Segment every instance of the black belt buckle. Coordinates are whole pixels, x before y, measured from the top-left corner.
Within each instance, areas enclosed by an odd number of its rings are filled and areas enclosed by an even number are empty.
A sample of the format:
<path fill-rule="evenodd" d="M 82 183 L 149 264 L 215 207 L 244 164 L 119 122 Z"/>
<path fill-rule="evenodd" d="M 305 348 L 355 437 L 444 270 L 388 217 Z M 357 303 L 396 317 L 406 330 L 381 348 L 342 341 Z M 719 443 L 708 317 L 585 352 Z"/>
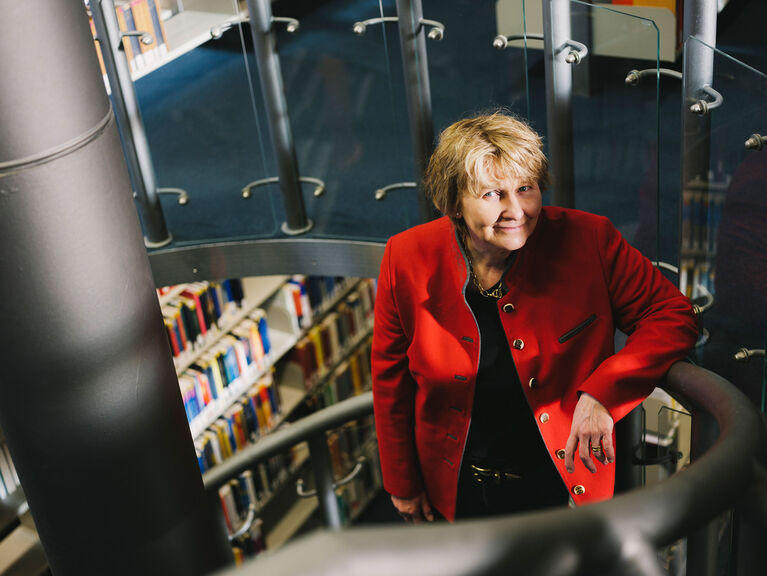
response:
<path fill-rule="evenodd" d="M 485 468 L 472 464 L 470 468 L 472 472 L 472 476 L 477 483 L 481 484 L 487 481 L 494 481 L 495 484 L 500 484 L 503 482 L 520 479 L 523 477 L 518 474 L 504 470 Z"/>

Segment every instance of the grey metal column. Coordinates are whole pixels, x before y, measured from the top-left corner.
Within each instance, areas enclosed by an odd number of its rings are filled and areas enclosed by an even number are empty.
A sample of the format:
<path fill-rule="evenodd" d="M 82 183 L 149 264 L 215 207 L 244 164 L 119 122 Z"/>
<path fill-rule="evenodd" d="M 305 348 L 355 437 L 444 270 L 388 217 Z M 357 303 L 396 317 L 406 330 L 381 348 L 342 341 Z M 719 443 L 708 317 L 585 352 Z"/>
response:
<path fill-rule="evenodd" d="M 340 529 L 343 523 L 335 490 L 331 459 L 327 443 L 327 439 L 324 431 L 312 436 L 308 441 L 312 469 L 314 474 L 317 496 L 322 514 L 325 519 L 326 526 L 332 529 Z"/>
<path fill-rule="evenodd" d="M 686 48 L 684 57 L 682 115 L 682 152 L 680 209 L 686 190 L 697 177 L 699 187 L 701 182 L 707 182 L 710 160 L 710 115 L 697 115 L 690 111 L 691 104 L 700 98 L 702 86 L 711 85 L 713 78 L 713 51 Z M 716 574 L 716 554 L 719 550 L 718 535 L 718 525 L 711 523 L 688 537 L 687 562 L 687 573 L 705 576 Z M 683 38 L 695 37 L 712 47 L 716 44 L 717 0 L 689 0 L 685 2 L 683 19 L 684 25 Z M 711 419 L 701 415 L 693 415 L 692 459 L 709 448 L 715 437 L 714 424 Z M 681 226 L 679 242 L 681 247 Z"/>
<path fill-rule="evenodd" d="M 570 208 L 575 206 L 572 107 L 572 66 L 565 61 L 567 51 L 563 49 L 564 43 L 570 39 L 570 0 L 543 0 L 542 7 L 544 34 L 544 62 L 546 83 L 548 154 L 553 177 L 552 194 L 553 204 Z"/>
<path fill-rule="evenodd" d="M 685 52 L 683 78 L 684 91 L 682 109 L 682 191 L 698 176 L 700 181 L 707 182 L 710 158 L 710 114 L 698 115 L 690 111 L 690 106 L 701 97 L 701 88 L 712 85 L 714 54 L 712 50 L 689 50 Z M 683 36 L 686 41 L 691 35 L 712 47 L 716 45 L 717 0 L 687 0 L 684 7 L 684 27 Z"/>
<path fill-rule="evenodd" d="M 91 574 L 204 574 L 228 563 L 232 552 L 207 503 L 166 338 L 114 117 L 104 89 L 83 0 L 60 0 L 56 2 L 0 2 L 0 55 L 0 287 L 0 347 L 3 359 L 0 374 L 0 422 L 51 567 L 56 576 Z"/>
<path fill-rule="evenodd" d="M 139 204 L 145 235 L 145 242 L 148 247 L 153 248 L 164 246 L 172 241 L 172 235 L 168 232 L 157 190 L 157 183 L 150 151 L 127 59 L 121 48 L 122 38 L 116 16 L 113 0 L 91 0 L 90 6 L 107 76 L 110 86 L 114 112 L 121 130 L 124 152 Z"/>
<path fill-rule="evenodd" d="M 416 169 L 419 194 L 418 199 L 422 222 L 432 220 L 436 215 L 435 210 L 421 189 L 421 185 L 430 158 L 434 148 L 434 133 L 428 64 L 424 27 L 421 23 L 423 16 L 421 0 L 396 0 L 402 61 L 405 74 L 405 86 L 409 120 Z"/>
<path fill-rule="evenodd" d="M 288 111 L 272 19 L 271 0 L 247 0 L 251 30 L 258 67 L 260 83 L 267 114 L 267 121 L 278 168 L 279 181 L 285 205 L 286 219 L 282 229 L 286 234 L 295 235 L 308 232 L 314 224 L 307 218 L 299 177 L 299 172 Z"/>

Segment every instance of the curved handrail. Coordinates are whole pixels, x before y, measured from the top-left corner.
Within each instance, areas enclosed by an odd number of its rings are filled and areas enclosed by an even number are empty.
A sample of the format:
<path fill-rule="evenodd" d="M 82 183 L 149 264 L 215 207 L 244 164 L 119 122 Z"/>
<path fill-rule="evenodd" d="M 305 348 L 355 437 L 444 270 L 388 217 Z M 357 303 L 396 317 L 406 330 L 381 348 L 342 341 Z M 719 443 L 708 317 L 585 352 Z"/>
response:
<path fill-rule="evenodd" d="M 753 481 L 756 460 L 763 458 L 766 442 L 763 424 L 754 406 L 730 383 L 707 370 L 680 362 L 671 368 L 664 388 L 695 410 L 702 410 L 714 416 L 721 432 L 713 446 L 687 469 L 656 485 L 623 494 L 611 500 L 571 510 L 560 509 L 487 520 L 403 527 L 362 527 L 339 533 L 319 531 L 260 557 L 241 568 L 221 572 L 234 575 L 269 573 L 313 575 L 347 574 L 496 574 L 513 565 L 516 573 L 534 576 L 548 574 L 624 573 L 640 575 L 663 574 L 654 550 L 699 527 L 737 502 Z M 370 394 L 353 399 L 356 417 L 369 408 Z M 319 413 L 310 417 L 317 431 L 321 420 L 330 416 Z M 348 408 L 340 404 L 330 408 L 335 417 Z"/>
<path fill-rule="evenodd" d="M 206 490 L 214 490 L 224 485 L 228 480 L 264 460 L 329 429 L 336 428 L 352 420 L 371 414 L 373 410 L 373 401 L 372 392 L 367 392 L 343 401 L 310 415 L 287 427 L 282 428 L 264 437 L 254 444 L 249 445 L 228 459 L 203 474 L 203 482 Z"/>
<path fill-rule="evenodd" d="M 148 253 L 156 286 L 165 286 L 188 282 L 263 275 L 297 274 L 362 277 L 377 277 L 385 246 L 385 241 L 373 241 L 305 237 L 301 238 L 266 238 L 196 244 L 180 246 L 175 245 Z"/>

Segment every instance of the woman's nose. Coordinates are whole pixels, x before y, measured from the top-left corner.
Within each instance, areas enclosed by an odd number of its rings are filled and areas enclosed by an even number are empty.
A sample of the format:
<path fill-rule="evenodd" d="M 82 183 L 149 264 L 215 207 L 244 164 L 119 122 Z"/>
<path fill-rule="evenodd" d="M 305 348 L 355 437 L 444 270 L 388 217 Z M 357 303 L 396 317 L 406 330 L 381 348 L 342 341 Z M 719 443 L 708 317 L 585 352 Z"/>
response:
<path fill-rule="evenodd" d="M 521 219 L 524 211 L 518 199 L 513 194 L 509 194 L 504 198 L 503 209 L 503 215 L 511 219 Z"/>

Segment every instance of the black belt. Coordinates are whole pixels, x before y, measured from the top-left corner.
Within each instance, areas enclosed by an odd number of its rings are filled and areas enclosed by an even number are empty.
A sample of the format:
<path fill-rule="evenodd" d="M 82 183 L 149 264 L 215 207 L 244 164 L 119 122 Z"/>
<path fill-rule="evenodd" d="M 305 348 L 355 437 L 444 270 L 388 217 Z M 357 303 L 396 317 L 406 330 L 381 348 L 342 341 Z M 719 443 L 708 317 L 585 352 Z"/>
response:
<path fill-rule="evenodd" d="M 471 463 L 470 468 L 474 481 L 480 484 L 488 481 L 492 481 L 498 484 L 514 480 L 518 480 L 522 478 L 520 474 L 504 469 L 484 468 Z"/>

